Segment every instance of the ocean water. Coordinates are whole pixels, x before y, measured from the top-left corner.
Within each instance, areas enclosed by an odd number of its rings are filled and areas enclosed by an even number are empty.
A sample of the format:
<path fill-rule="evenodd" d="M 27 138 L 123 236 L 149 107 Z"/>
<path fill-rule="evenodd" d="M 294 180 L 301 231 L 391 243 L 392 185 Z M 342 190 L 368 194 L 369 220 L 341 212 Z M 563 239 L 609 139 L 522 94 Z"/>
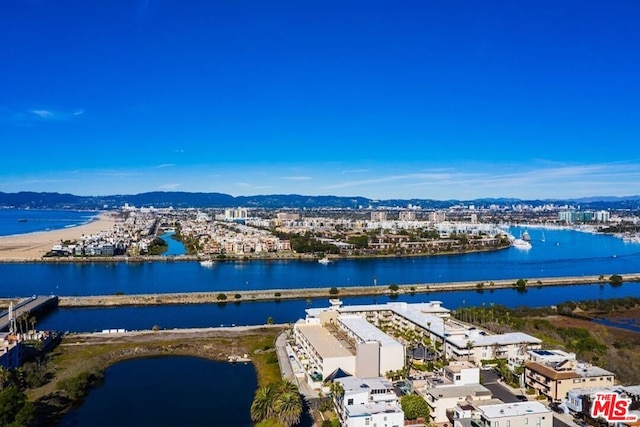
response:
<path fill-rule="evenodd" d="M 267 261 L 231 261 L 217 262 L 210 268 L 204 268 L 197 262 L 163 262 L 111 263 L 107 262 L 67 263 L 0 263 L 0 296 L 11 297 L 38 294 L 54 294 L 68 296 L 109 294 L 120 292 L 131 294 L 201 291 L 206 292 L 270 289 L 286 289 L 316 287 L 338 287 L 397 284 L 438 283 L 453 281 L 486 281 L 504 279 L 574 276 L 640 273 L 640 244 L 630 244 L 609 235 L 598 235 L 568 230 L 545 230 L 546 242 L 539 242 L 535 231 L 530 230 L 533 240 L 533 248 L 527 251 L 512 248 L 491 252 L 425 257 L 360 259 L 343 259 L 324 265 L 314 261 L 281 260 Z"/>
<path fill-rule="evenodd" d="M 328 297 L 308 300 L 297 300 L 246 302 L 235 302 L 188 305 L 136 306 L 101 308 L 57 308 L 40 319 L 37 326 L 42 329 L 78 332 L 89 332 L 122 328 L 129 330 L 151 329 L 155 324 L 163 329 L 253 325 L 266 324 L 267 318 L 272 317 L 276 323 L 289 323 L 305 317 L 305 309 L 329 306 Z M 553 305 L 570 300 L 576 300 L 618 298 L 630 296 L 640 296 L 640 283 L 626 283 L 620 286 L 612 286 L 608 284 L 557 286 L 537 288 L 533 286 L 524 293 L 511 289 L 502 289 L 478 291 L 437 292 L 424 294 L 402 295 L 392 299 L 388 296 L 345 297 L 341 298 L 345 305 L 364 304 L 381 304 L 391 301 L 415 302 L 442 301 L 443 305 L 450 309 L 467 306 L 490 306 L 494 304 L 515 308 L 521 306 L 539 307 Z"/>
<path fill-rule="evenodd" d="M 0 236 L 29 233 L 59 229 L 85 224 L 97 215 L 97 212 L 93 211 L 55 210 L 35 210 L 13 209 L 0 209 Z"/>

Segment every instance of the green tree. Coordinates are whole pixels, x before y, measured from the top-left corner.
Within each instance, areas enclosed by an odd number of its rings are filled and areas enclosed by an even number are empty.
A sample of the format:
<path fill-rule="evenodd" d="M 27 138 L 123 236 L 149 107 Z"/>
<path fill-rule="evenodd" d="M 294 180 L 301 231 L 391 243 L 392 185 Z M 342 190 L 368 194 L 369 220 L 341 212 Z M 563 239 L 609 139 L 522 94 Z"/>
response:
<path fill-rule="evenodd" d="M 336 287 L 332 287 L 331 289 L 330 287 L 329 294 L 332 295 L 336 295 L 340 292 L 339 291 Z"/>
<path fill-rule="evenodd" d="M 615 274 L 609 277 L 609 282 L 614 285 L 617 285 L 622 284 L 623 280 L 622 276 L 618 275 L 619 274 Z"/>
<path fill-rule="evenodd" d="M 524 279 L 518 279 L 515 284 L 515 286 L 518 291 L 522 291 L 526 290 L 527 281 Z"/>
<path fill-rule="evenodd" d="M 427 403 L 421 396 L 414 394 L 410 394 L 402 397 L 400 403 L 406 419 L 410 420 L 414 420 L 418 418 L 422 418 L 426 420 L 429 418 L 430 411 Z"/>
<path fill-rule="evenodd" d="M 24 393 L 14 386 L 10 386 L 0 392 L 0 425 L 8 427 L 25 427 L 32 424 L 34 416 L 34 408 L 32 403 L 27 401 Z"/>
<path fill-rule="evenodd" d="M 254 396 L 250 411 L 251 417 L 254 422 L 261 422 L 271 420 L 277 420 L 286 427 L 289 427 L 299 422 L 303 408 L 302 400 L 296 385 L 290 381 L 286 380 L 282 380 L 275 383 L 271 383 L 266 386 L 258 388 Z"/>
<path fill-rule="evenodd" d="M 266 386 L 260 387 L 256 390 L 252 404 L 250 409 L 251 421 L 258 422 L 272 418 L 276 416 L 273 406 L 276 396 L 276 391 L 273 383 Z"/>
<path fill-rule="evenodd" d="M 289 427 L 299 422 L 302 412 L 303 407 L 300 395 L 297 390 L 293 391 L 289 391 L 281 392 L 275 400 L 274 405 L 274 409 L 278 415 L 278 419 L 287 427 Z"/>
<path fill-rule="evenodd" d="M 399 286 L 396 284 L 393 284 L 389 285 L 389 290 L 393 292 L 397 292 L 399 290 Z"/>

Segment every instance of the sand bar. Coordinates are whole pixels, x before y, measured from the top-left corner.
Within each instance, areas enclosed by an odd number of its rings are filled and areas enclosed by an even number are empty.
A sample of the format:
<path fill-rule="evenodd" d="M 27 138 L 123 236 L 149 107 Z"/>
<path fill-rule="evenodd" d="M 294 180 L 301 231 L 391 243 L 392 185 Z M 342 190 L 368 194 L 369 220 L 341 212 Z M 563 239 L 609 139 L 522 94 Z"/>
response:
<path fill-rule="evenodd" d="M 79 239 L 84 235 L 89 235 L 94 234 L 111 229 L 117 221 L 115 214 L 108 212 L 104 212 L 88 223 L 78 226 L 48 231 L 6 236 L 0 236 L 0 262 L 40 261 L 45 254 L 51 250 L 52 246 L 66 240 L 75 240 Z"/>

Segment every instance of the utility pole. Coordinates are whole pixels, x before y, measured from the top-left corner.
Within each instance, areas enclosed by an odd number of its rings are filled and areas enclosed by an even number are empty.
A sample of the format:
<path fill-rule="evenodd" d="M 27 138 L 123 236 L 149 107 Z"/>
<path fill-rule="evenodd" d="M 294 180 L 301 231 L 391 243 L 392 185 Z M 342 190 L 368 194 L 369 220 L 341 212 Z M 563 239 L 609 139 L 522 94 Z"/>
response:
<path fill-rule="evenodd" d="M 16 320 L 14 316 L 13 307 L 13 302 L 10 302 L 9 310 L 10 334 L 15 334 L 17 329 L 16 324 Z"/>

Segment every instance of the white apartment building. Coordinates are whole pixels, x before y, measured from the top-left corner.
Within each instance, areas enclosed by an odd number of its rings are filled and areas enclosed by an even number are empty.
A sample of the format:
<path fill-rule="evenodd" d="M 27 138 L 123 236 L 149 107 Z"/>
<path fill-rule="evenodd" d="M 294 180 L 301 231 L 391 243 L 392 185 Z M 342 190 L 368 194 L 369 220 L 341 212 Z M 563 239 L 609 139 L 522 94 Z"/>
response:
<path fill-rule="evenodd" d="M 245 208 L 238 207 L 240 208 L 232 209 L 225 209 L 224 214 L 224 220 L 229 221 L 231 221 L 239 219 L 246 219 L 248 216 L 248 210 Z"/>
<path fill-rule="evenodd" d="M 427 303 L 411 304 L 400 302 L 368 305 L 342 306 L 340 300 L 332 300 L 332 307 L 308 309 L 306 319 L 295 323 L 294 334 L 300 346 L 308 355 L 302 358 L 308 361 L 308 371 L 324 378 L 338 367 L 359 377 L 383 375 L 387 372 L 404 368 L 405 349 L 400 343 L 383 332 L 380 328 L 415 332 L 417 338 L 423 341 L 427 340 L 449 360 L 467 360 L 479 365 L 482 359 L 524 358 L 527 350 L 540 348 L 541 340 L 523 333 L 491 334 L 451 318 L 449 310 L 441 306 L 439 300 Z M 345 353 L 350 352 L 353 360 Z"/>
<path fill-rule="evenodd" d="M 371 214 L 370 218 L 371 222 L 383 222 L 387 220 L 387 212 L 385 211 L 372 211 Z"/>
<path fill-rule="evenodd" d="M 400 343 L 361 317 L 347 314 L 342 315 L 337 310 L 320 310 L 317 316 L 309 316 L 304 320 L 298 321 L 294 326 L 294 337 L 300 353 L 298 357 L 308 376 L 308 383 L 315 388 L 321 388 L 323 380 L 338 368 L 362 378 L 368 378 L 382 376 L 387 372 L 403 369 L 405 364 L 405 347 Z M 307 310 L 313 312 L 318 310 Z"/>
<path fill-rule="evenodd" d="M 334 380 L 342 386 L 344 393 L 340 396 L 336 396 L 334 402 L 342 427 L 399 427 L 404 426 L 404 414 L 400 406 L 398 398 L 391 383 L 382 377 L 364 379 L 353 377 L 347 377 Z"/>
<path fill-rule="evenodd" d="M 414 221 L 416 218 L 416 213 L 413 211 L 400 211 L 399 214 L 399 220 L 402 221 Z"/>
<path fill-rule="evenodd" d="M 452 411 L 460 404 L 475 402 L 481 403 L 492 399 L 492 394 L 490 390 L 480 384 L 460 385 L 440 386 L 427 389 L 423 395 L 430 409 L 430 419 L 432 423 L 445 423 L 449 421 L 447 411 Z"/>
<path fill-rule="evenodd" d="M 553 427 L 553 413 L 541 403 L 537 402 L 516 402 L 518 403 L 498 404 L 494 405 L 478 406 L 480 413 L 480 418 L 476 425 L 482 427 Z"/>

